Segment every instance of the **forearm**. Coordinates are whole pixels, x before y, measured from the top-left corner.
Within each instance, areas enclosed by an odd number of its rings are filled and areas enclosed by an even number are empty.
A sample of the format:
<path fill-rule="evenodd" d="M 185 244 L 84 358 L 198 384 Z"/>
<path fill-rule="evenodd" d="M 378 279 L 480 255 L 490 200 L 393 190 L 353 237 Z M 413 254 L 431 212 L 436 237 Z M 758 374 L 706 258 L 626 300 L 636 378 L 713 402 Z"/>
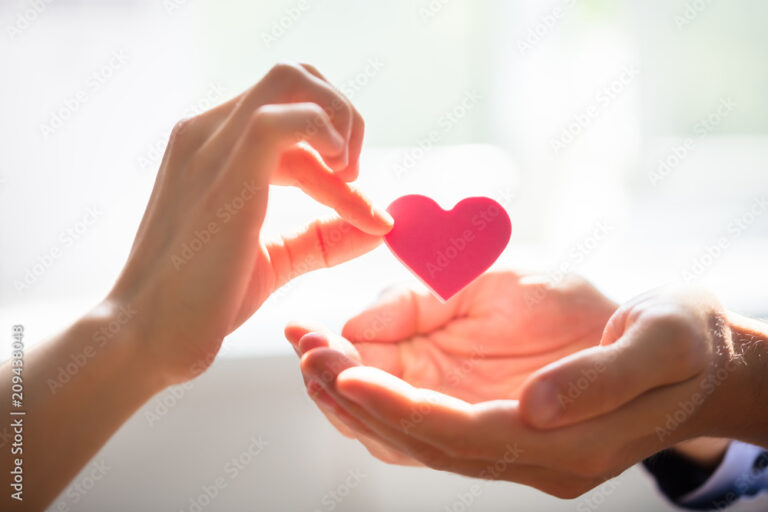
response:
<path fill-rule="evenodd" d="M 736 383 L 741 389 L 732 387 L 733 402 L 740 408 L 740 414 L 734 414 L 739 423 L 732 425 L 732 437 L 749 443 L 768 448 L 768 324 L 735 314 L 729 313 L 728 318 L 732 334 L 735 352 L 741 363 L 742 371 L 736 373 Z"/>
<path fill-rule="evenodd" d="M 729 312 L 727 316 L 728 325 L 732 339 L 734 352 L 731 362 L 722 377 L 718 376 L 715 381 L 726 389 L 722 399 L 715 404 L 722 404 L 724 399 L 726 408 L 721 410 L 719 406 L 707 416 L 712 427 L 708 433 L 722 437 L 696 438 L 677 444 L 674 449 L 702 467 L 714 469 L 720 462 L 728 446 L 728 439 L 736 439 L 768 448 L 768 352 L 768 326 L 764 323 Z"/>
<path fill-rule="evenodd" d="M 118 428 L 145 402 L 164 386 L 158 371 L 146 365 L 133 334 L 131 312 L 106 303 L 76 322 L 63 333 L 25 353 L 23 364 L 23 404 L 20 408 L 11 406 L 11 391 L 13 372 L 10 362 L 4 363 L 0 369 L 0 385 L 3 389 L 3 406 L 7 424 L 20 419 L 22 423 L 23 444 L 11 453 L 13 435 L 5 446 L 3 475 L 8 475 L 15 464 L 14 459 L 20 459 L 23 470 L 23 502 L 13 498 L 7 484 L 0 502 L 2 510 L 41 510 L 57 496 Z M 11 411 L 24 411 L 25 415 L 10 415 Z"/>

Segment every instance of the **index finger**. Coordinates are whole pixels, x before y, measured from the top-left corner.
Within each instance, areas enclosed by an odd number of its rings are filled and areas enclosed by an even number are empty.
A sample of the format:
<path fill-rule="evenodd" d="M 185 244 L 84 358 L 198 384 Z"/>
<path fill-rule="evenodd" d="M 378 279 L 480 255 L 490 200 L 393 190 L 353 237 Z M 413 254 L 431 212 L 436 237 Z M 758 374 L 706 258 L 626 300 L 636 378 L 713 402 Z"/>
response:
<path fill-rule="evenodd" d="M 281 166 L 287 168 L 294 185 L 298 187 L 308 195 L 317 201 L 333 209 L 344 219 L 364 232 L 374 235 L 383 235 L 390 231 L 394 223 L 392 217 L 385 211 L 376 207 L 363 193 L 348 183 L 321 162 L 318 157 L 311 152 L 301 148 L 295 148 L 284 153 L 282 157 Z"/>

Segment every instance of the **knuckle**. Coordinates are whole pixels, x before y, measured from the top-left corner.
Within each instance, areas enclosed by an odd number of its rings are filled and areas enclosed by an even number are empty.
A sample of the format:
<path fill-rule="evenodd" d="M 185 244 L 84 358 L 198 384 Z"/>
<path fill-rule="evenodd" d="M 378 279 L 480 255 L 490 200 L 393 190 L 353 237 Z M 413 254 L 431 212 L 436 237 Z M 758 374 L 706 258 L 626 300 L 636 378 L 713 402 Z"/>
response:
<path fill-rule="evenodd" d="M 273 65 L 267 75 L 271 79 L 273 79 L 282 83 L 293 80 L 301 76 L 302 73 L 300 67 L 295 63 L 287 61 L 282 61 Z"/>
<path fill-rule="evenodd" d="M 674 362 L 677 370 L 690 374 L 701 370 L 706 364 L 709 359 L 711 348 L 707 334 L 708 330 L 705 325 L 700 325 L 684 312 L 674 310 L 655 318 L 656 326 L 663 335 L 658 338 L 666 343 L 665 349 L 668 358 Z"/>
<path fill-rule="evenodd" d="M 346 124 L 351 125 L 354 116 L 351 103 L 340 93 L 336 93 L 339 94 L 331 101 L 331 109 L 334 114 L 335 115 L 343 119 Z"/>
<path fill-rule="evenodd" d="M 172 130 L 170 140 L 171 143 L 178 143 L 181 138 L 186 136 L 190 129 L 193 122 L 193 118 L 183 118 L 176 122 Z"/>
<path fill-rule="evenodd" d="M 298 64 L 312 73 L 318 75 L 320 74 L 318 69 L 313 65 L 311 63 L 305 62 L 301 62 Z"/>
<path fill-rule="evenodd" d="M 680 340 L 676 345 L 673 357 L 677 362 L 677 366 L 680 371 L 688 375 L 697 373 L 705 368 L 710 357 L 711 348 L 706 341 L 706 337 L 702 335 L 696 335 L 692 336 L 688 336 Z"/>
<path fill-rule="evenodd" d="M 250 135 L 254 137 L 260 137 L 269 133 L 273 122 L 273 117 L 272 113 L 268 107 L 262 106 L 254 111 L 250 116 L 247 130 Z"/>
<path fill-rule="evenodd" d="M 324 121 L 327 116 L 325 110 L 321 106 L 316 103 L 311 102 L 306 104 L 305 109 L 307 113 L 313 120 L 318 121 Z"/>
<path fill-rule="evenodd" d="M 578 274 L 572 271 L 567 271 L 564 275 L 561 280 L 562 285 L 564 289 L 571 291 L 572 290 L 577 290 L 590 284 L 585 278 Z"/>
<path fill-rule="evenodd" d="M 690 323 L 684 312 L 675 307 L 672 307 L 668 309 L 657 313 L 651 317 L 651 321 L 658 327 L 673 336 L 674 338 L 684 340 L 691 332 L 691 328 Z"/>

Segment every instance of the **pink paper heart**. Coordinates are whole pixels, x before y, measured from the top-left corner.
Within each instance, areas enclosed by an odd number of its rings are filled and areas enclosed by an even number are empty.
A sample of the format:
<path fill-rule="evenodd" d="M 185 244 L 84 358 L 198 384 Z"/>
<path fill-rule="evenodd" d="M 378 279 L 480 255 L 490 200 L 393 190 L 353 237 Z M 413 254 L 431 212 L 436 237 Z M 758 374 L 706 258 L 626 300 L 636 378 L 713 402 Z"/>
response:
<path fill-rule="evenodd" d="M 510 238 L 511 224 L 507 213 L 499 203 L 487 197 L 472 197 L 461 200 L 451 211 L 444 211 L 434 200 L 422 195 L 407 195 L 397 199 L 388 206 L 387 210 L 395 220 L 394 227 L 385 237 L 385 242 L 396 257 L 442 300 L 447 300 L 489 268 L 505 248 Z"/>

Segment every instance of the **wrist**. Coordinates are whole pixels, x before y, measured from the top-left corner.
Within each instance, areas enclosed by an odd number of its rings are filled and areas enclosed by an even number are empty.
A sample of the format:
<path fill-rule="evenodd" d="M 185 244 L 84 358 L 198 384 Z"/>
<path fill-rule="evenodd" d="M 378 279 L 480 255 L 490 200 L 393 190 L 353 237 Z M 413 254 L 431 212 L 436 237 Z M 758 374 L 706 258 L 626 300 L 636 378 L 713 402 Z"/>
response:
<path fill-rule="evenodd" d="M 105 371 L 117 371 L 137 388 L 138 392 L 151 396 L 168 386 L 169 382 L 163 369 L 156 359 L 149 356 L 146 350 L 146 332 L 142 326 L 139 312 L 129 304 L 107 298 L 81 318 L 77 323 L 89 334 L 85 337 L 88 341 L 82 352 L 86 357 L 99 353 L 101 357 L 115 364 L 102 364 Z"/>
<path fill-rule="evenodd" d="M 730 328 L 736 362 L 733 381 L 728 394 L 731 405 L 728 416 L 733 419 L 728 437 L 763 446 L 768 446 L 768 326 L 764 323 L 733 313 L 727 312 L 727 320 Z"/>

